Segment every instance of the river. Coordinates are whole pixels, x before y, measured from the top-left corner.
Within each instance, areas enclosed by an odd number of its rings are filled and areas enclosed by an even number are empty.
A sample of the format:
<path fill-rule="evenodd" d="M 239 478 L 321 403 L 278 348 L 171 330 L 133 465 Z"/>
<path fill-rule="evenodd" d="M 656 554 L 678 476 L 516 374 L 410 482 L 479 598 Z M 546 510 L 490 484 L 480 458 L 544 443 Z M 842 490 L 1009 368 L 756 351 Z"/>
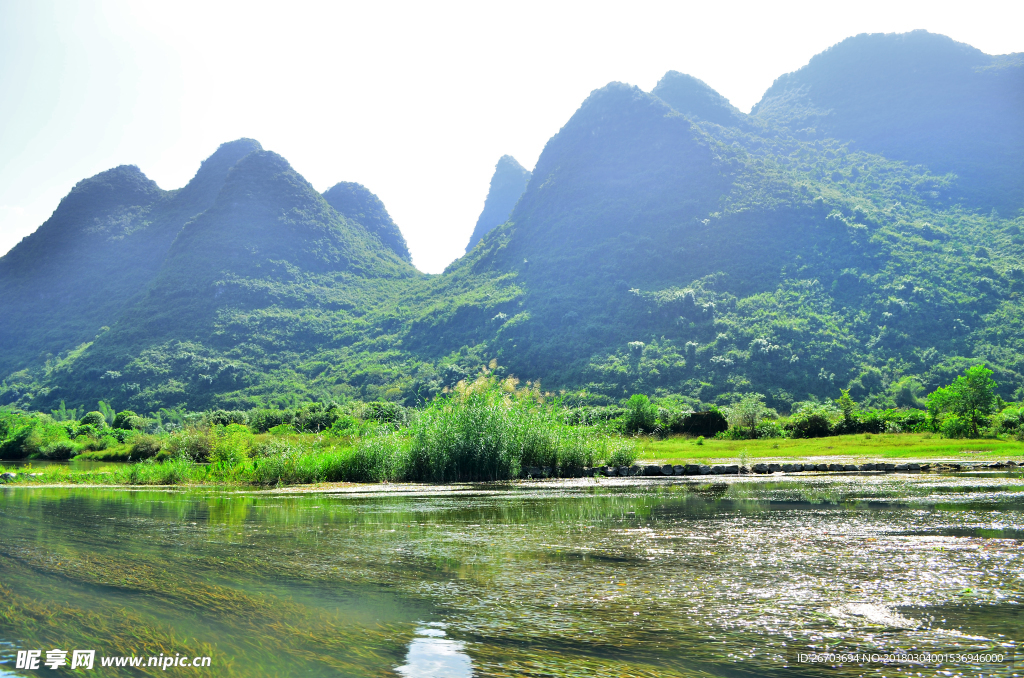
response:
<path fill-rule="evenodd" d="M 778 676 L 1023 675 L 1024 633 L 1024 478 L 1006 473 L 947 476 L 899 474 L 739 479 L 592 479 L 468 487 L 458 495 L 395 492 L 354 494 L 6 487 L 0 490 L 0 675 L 59 675 L 44 666 L 35 671 L 16 668 L 17 650 L 61 651 L 94 650 L 96 675 L 311 676 L 385 676 L 466 678 L 470 676 Z M 209 668 L 101 668 L 101 660 L 124 656 L 175 662 L 209 656 Z"/>

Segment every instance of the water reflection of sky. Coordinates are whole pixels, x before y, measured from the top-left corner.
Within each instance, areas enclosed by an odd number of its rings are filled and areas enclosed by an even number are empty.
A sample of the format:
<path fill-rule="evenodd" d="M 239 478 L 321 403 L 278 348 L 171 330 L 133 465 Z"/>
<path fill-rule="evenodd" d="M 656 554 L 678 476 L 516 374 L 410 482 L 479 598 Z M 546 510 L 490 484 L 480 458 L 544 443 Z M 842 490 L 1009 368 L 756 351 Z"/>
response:
<path fill-rule="evenodd" d="M 473 675 L 471 659 L 464 651 L 464 643 L 445 638 L 444 624 L 432 623 L 417 630 L 418 636 L 411 641 L 406 658 L 406 663 L 396 669 L 397 673 L 406 678 L 468 678 Z"/>

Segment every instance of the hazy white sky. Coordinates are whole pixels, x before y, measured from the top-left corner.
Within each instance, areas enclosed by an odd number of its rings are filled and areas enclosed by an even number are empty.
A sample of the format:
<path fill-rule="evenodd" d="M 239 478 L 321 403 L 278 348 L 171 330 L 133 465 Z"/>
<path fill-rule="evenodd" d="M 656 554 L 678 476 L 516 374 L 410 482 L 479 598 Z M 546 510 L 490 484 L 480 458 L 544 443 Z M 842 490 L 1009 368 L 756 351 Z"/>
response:
<path fill-rule="evenodd" d="M 617 79 L 650 90 L 665 71 L 674 69 L 699 77 L 747 112 L 776 77 L 805 65 L 810 57 L 846 37 L 864 32 L 901 32 L 921 28 L 950 36 L 992 54 L 1024 51 L 1024 3 L 1018 0 L 957 2 L 623 2 L 358 2 L 97 2 L 0 0 L 0 254 L 42 223 L 77 181 L 119 164 L 136 164 L 165 190 L 183 186 L 220 143 L 246 136 L 283 155 L 321 192 L 338 181 L 358 181 L 379 195 L 404 233 L 419 269 L 437 273 L 462 253 L 482 206 L 495 162 L 507 152 L 531 169 L 545 144 L 592 90 Z"/>

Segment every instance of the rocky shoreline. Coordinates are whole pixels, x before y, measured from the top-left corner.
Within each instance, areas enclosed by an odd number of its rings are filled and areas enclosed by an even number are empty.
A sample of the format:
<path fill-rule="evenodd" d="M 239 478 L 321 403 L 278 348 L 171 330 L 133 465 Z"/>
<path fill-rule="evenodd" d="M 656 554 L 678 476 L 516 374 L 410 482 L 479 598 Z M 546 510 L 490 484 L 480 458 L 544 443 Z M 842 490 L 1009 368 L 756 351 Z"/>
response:
<path fill-rule="evenodd" d="M 608 466 L 583 469 L 576 477 L 689 476 L 722 475 L 765 475 L 779 473 L 828 472 L 866 472 L 881 473 L 914 472 L 949 473 L 986 470 L 1005 470 L 1018 468 L 1018 464 L 1013 461 L 985 463 L 933 462 L 910 462 L 900 463 L 882 462 L 855 464 L 847 463 L 757 463 L 750 466 L 690 464 L 682 465 L 637 465 L 618 467 Z M 528 467 L 524 472 L 526 478 L 552 478 L 552 468 Z"/>

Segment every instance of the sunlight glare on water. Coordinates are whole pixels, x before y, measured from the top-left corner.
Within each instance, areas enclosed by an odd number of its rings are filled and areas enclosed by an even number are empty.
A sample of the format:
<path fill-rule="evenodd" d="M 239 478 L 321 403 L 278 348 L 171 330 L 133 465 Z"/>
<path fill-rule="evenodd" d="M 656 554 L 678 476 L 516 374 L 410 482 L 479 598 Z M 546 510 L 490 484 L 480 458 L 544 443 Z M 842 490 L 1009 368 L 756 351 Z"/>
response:
<path fill-rule="evenodd" d="M 413 639 L 409 646 L 405 664 L 397 668 L 396 672 L 405 678 L 470 678 L 473 674 L 471 658 L 464 653 L 464 643 L 445 638 L 444 624 L 434 623 L 428 627 L 417 630 L 418 637 Z"/>

